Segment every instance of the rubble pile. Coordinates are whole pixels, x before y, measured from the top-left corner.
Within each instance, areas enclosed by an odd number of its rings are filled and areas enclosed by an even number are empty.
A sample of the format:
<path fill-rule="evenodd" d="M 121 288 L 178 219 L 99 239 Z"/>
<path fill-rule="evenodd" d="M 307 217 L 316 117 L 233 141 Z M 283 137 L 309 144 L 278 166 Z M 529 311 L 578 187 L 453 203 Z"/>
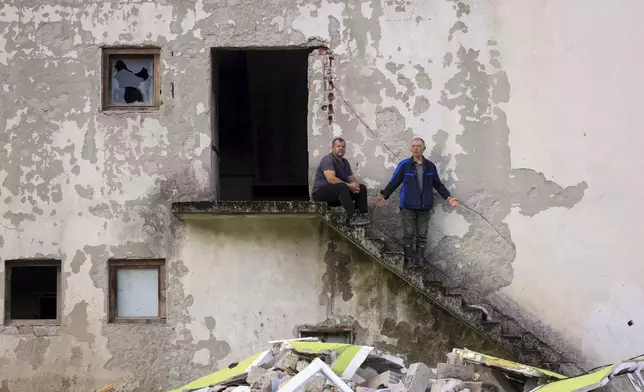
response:
<path fill-rule="evenodd" d="M 241 363 L 236 363 L 208 377 L 196 381 L 173 392 L 434 392 L 530 391 L 540 383 L 540 378 L 530 374 L 515 373 L 514 378 L 505 376 L 501 370 L 475 363 L 467 363 L 460 351 L 448 354 L 447 363 L 441 363 L 434 369 L 422 363 L 415 363 L 406 368 L 402 359 L 372 347 L 327 343 L 308 340 L 277 341 L 271 349 L 263 352 Z"/>

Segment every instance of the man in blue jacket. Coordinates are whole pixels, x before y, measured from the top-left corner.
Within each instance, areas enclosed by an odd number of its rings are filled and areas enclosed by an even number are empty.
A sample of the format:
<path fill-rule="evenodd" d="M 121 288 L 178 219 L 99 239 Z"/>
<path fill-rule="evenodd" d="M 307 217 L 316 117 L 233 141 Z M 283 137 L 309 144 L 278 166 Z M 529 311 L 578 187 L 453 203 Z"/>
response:
<path fill-rule="evenodd" d="M 405 159 L 399 163 L 389 183 L 376 200 L 376 205 L 383 205 L 393 192 L 402 184 L 400 199 L 400 204 L 403 227 L 404 260 L 407 265 L 419 265 L 424 261 L 430 213 L 433 205 L 433 188 L 454 208 L 459 207 L 459 201 L 453 197 L 440 180 L 436 167 L 433 163 L 425 158 L 423 154 L 426 148 L 424 140 L 420 138 L 414 138 L 411 145 L 412 157 Z M 416 253 L 415 258 L 413 247 L 415 241 Z"/>

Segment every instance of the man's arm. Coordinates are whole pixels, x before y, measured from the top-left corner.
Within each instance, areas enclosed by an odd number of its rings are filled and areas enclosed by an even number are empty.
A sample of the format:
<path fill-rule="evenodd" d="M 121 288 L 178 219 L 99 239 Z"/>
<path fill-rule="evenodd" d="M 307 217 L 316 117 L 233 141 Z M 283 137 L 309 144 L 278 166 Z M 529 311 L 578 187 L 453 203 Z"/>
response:
<path fill-rule="evenodd" d="M 336 172 L 333 163 L 332 158 L 328 155 L 323 157 L 320 163 L 320 167 L 326 179 L 329 184 L 338 184 L 344 182 L 336 176 Z"/>
<path fill-rule="evenodd" d="M 433 186 L 436 191 L 440 194 L 443 199 L 447 200 L 451 195 L 450 193 L 441 181 L 439 177 L 437 172 L 436 171 L 434 177 L 433 182 Z"/>
<path fill-rule="evenodd" d="M 345 161 L 347 165 L 347 184 L 349 188 L 352 192 L 358 193 L 360 191 L 360 187 L 357 181 L 357 180 L 353 174 L 350 164 L 345 159 Z"/>
<path fill-rule="evenodd" d="M 390 181 L 384 190 L 380 191 L 381 195 L 387 200 L 391 195 L 397 188 L 402 182 L 404 178 L 404 173 L 403 166 L 405 161 L 403 161 L 398 164 Z"/>
<path fill-rule="evenodd" d="M 336 184 L 343 183 L 343 181 L 337 177 L 336 178 L 336 174 L 335 170 L 331 169 L 332 170 L 323 170 L 323 173 L 326 179 L 329 184 Z"/>

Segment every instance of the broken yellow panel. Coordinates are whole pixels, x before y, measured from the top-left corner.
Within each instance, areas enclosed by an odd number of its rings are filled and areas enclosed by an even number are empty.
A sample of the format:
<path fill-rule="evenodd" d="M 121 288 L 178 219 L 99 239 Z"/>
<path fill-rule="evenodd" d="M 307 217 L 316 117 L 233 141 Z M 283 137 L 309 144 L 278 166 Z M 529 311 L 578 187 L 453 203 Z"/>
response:
<path fill-rule="evenodd" d="M 186 385 L 178 389 L 177 389 L 170 392 L 180 392 L 183 390 L 187 390 L 203 388 L 211 385 L 215 385 L 228 379 L 229 378 L 245 373 L 259 357 L 265 353 L 265 352 L 254 355 L 238 363 L 235 367 L 222 369 L 216 372 L 193 381 Z"/>
<path fill-rule="evenodd" d="M 452 353 L 456 355 L 461 359 L 487 366 L 499 368 L 508 371 L 517 373 L 531 377 L 555 379 L 562 380 L 567 378 L 566 376 L 553 372 L 535 367 L 507 360 L 502 359 L 465 349 L 454 349 Z"/>

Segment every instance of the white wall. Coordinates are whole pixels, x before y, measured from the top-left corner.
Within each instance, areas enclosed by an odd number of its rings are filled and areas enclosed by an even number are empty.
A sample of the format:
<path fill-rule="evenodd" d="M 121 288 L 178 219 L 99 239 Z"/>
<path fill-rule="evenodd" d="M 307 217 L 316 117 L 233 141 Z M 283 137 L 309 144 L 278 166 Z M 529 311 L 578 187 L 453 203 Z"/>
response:
<path fill-rule="evenodd" d="M 580 203 L 571 209 L 553 208 L 530 218 L 513 211 L 507 220 L 517 245 L 514 281 L 503 292 L 527 310 L 554 327 L 599 364 L 632 357 L 644 353 L 644 231 L 642 223 L 644 216 L 644 186 L 641 181 L 644 165 L 641 152 L 644 148 L 644 135 L 641 131 L 642 93 L 644 85 L 641 68 L 643 57 L 640 49 L 644 43 L 644 3 L 637 1 L 513 1 L 498 1 L 496 32 L 504 57 L 503 61 L 512 85 L 512 97 L 507 107 L 513 167 L 534 167 L 548 174 L 547 178 L 560 183 L 588 182 L 588 189 Z"/>

